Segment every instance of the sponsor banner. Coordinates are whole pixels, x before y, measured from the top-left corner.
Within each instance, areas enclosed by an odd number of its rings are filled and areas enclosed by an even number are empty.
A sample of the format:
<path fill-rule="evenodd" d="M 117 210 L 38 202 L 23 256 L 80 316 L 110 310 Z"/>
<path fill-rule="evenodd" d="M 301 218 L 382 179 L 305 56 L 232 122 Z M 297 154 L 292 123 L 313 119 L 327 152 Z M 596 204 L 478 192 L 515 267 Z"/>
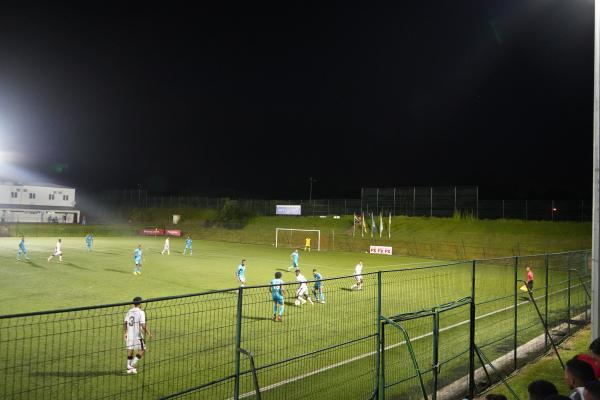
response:
<path fill-rule="evenodd" d="M 392 247 L 388 246 L 375 246 L 371 245 L 369 249 L 370 254 L 377 254 L 392 255 Z"/>
<path fill-rule="evenodd" d="M 301 205 L 276 205 L 276 215 L 301 215 Z"/>
<path fill-rule="evenodd" d="M 181 234 L 181 230 L 177 229 L 168 229 L 170 230 L 166 230 L 166 235 L 171 236 L 175 236 L 180 237 L 182 233 Z"/>
<path fill-rule="evenodd" d="M 165 235 L 165 231 L 164 229 L 154 228 L 144 228 L 144 229 L 140 231 L 140 235 L 145 236 L 161 236 Z"/>

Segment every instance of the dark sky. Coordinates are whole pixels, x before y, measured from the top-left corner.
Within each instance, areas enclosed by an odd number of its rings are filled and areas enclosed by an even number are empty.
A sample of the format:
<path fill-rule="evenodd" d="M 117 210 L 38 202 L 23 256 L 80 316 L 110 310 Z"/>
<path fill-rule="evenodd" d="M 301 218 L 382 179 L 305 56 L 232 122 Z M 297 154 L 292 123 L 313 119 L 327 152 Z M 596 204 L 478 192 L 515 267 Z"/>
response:
<path fill-rule="evenodd" d="M 102 4 L 84 9 L 53 5 L 31 9 L 5 7 L 0 14 L 0 146 L 22 155 L 17 164 L 50 180 L 90 190 L 137 187 L 139 183 L 155 192 L 213 194 L 290 198 L 308 196 L 308 176 L 316 176 L 315 197 L 359 196 L 361 186 L 446 185 L 480 185 L 483 197 L 520 197 L 591 198 L 593 74 L 593 0 L 482 0 L 478 1 L 391 2 L 389 6 L 367 1 L 353 7 L 350 2 L 305 4 L 288 2 L 273 4 L 218 2 L 223 8 L 187 8 L 166 3 L 157 8 L 146 4 L 108 9 Z"/>

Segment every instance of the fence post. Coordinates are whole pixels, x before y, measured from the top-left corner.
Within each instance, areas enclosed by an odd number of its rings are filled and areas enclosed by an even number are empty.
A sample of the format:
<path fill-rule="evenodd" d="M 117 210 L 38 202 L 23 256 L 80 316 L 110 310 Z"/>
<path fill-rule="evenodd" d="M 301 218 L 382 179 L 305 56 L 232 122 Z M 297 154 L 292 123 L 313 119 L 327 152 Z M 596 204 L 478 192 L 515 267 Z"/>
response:
<path fill-rule="evenodd" d="M 433 204 L 433 187 L 430 187 L 430 216 L 432 216 Z"/>
<path fill-rule="evenodd" d="M 502 200 L 502 219 L 505 219 L 505 200 Z"/>
<path fill-rule="evenodd" d="M 471 291 L 470 318 L 470 334 L 469 341 L 470 339 L 469 352 L 469 399 L 473 399 L 475 395 L 475 328 L 476 314 L 475 299 L 476 267 L 476 261 L 473 259 L 472 264 Z"/>
<path fill-rule="evenodd" d="M 476 219 L 479 219 L 479 195 L 478 186 L 476 186 Z"/>
<path fill-rule="evenodd" d="M 517 358 L 518 336 L 518 289 L 518 268 L 519 260 L 516 255 L 514 258 L 514 297 L 513 301 L 514 313 L 513 330 L 514 328 L 513 337 L 513 369 L 516 370 L 518 365 Z"/>
<path fill-rule="evenodd" d="M 382 351 L 384 351 L 383 347 L 384 343 L 382 335 L 381 312 L 381 293 L 382 287 L 381 280 L 382 272 L 378 270 L 377 275 L 377 302 L 376 306 L 377 310 L 377 316 L 376 320 L 377 326 L 377 337 L 376 360 L 376 387 L 377 399 L 384 399 L 384 385 L 382 377 L 382 373 L 383 365 L 381 355 Z"/>
<path fill-rule="evenodd" d="M 528 202 L 529 201 L 525 200 L 525 219 L 527 222 L 528 218 Z"/>
<path fill-rule="evenodd" d="M 236 317 L 236 323 L 235 364 L 234 399 L 237 400 L 239 399 L 240 382 L 240 353 L 239 349 L 241 348 L 241 337 L 242 331 L 241 327 L 242 319 L 242 309 L 243 291 L 243 287 L 238 288 L 237 314 Z"/>
<path fill-rule="evenodd" d="M 455 185 L 454 190 L 454 213 L 458 212 L 457 211 L 457 189 Z"/>
<path fill-rule="evenodd" d="M 412 216 L 415 216 L 416 204 L 416 187 L 413 187 L 413 209 Z"/>
<path fill-rule="evenodd" d="M 571 282 L 572 272 L 570 266 L 571 265 L 568 265 L 569 269 L 568 270 L 568 277 L 567 298 L 567 320 L 568 336 L 571 336 Z"/>
<path fill-rule="evenodd" d="M 548 302 L 549 298 L 548 294 L 549 290 L 549 256 L 546 252 L 545 257 L 545 297 L 544 295 L 545 299 L 544 298 L 545 304 L 545 313 L 544 317 L 547 327 L 548 325 Z M 545 348 L 547 351 L 548 347 L 548 337 L 549 336 L 545 335 Z"/>
<path fill-rule="evenodd" d="M 432 314 L 433 322 L 433 328 L 432 359 L 433 385 L 432 392 L 432 400 L 436 400 L 437 396 L 438 384 L 438 361 L 439 351 L 439 314 L 437 311 Z"/>

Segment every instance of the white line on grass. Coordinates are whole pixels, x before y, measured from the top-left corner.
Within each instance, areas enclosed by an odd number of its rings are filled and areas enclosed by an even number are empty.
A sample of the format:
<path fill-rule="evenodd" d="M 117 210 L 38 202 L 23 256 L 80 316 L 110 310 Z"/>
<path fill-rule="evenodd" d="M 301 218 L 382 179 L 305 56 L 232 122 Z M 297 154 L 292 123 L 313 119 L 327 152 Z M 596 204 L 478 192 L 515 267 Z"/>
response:
<path fill-rule="evenodd" d="M 343 365 L 345 365 L 376 354 L 376 351 L 372 351 L 328 366 L 291 378 L 260 388 L 260 391 L 263 392 L 315 375 Z M 477 320 L 506 311 L 514 307 L 514 304 L 479 316 L 474 319 Z M 460 326 L 469 323 L 468 319 L 440 329 L 440 332 L 446 331 Z M 425 334 L 417 336 L 411 339 L 412 342 L 431 336 L 434 333 L 430 332 Z M 401 342 L 387 346 L 386 346 L 384 350 L 388 350 L 406 344 L 406 340 Z M 238 397 L 243 398 L 255 395 L 255 391 L 242 394 Z M 553 295 L 568 290 L 567 288 L 552 292 L 548 295 Z M 517 307 L 522 305 L 529 304 L 531 301 L 524 301 L 517 304 Z M 535 300 L 545 297 L 543 296 L 534 297 Z"/>

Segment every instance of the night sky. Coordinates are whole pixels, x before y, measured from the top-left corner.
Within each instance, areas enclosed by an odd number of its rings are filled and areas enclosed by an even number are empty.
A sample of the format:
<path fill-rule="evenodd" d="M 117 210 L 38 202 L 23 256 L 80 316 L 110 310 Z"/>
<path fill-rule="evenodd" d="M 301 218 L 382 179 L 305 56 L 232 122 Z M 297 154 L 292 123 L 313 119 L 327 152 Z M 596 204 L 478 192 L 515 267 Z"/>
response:
<path fill-rule="evenodd" d="M 3 7 L 0 17 L 0 148 L 17 156 L 12 162 L 37 177 L 91 191 L 142 186 L 154 192 L 289 198 L 308 197 L 309 176 L 315 176 L 314 197 L 359 197 L 361 187 L 419 185 L 480 185 L 483 198 L 592 198 L 593 0 L 436 1 L 430 2 L 353 3 L 244 3 L 218 2 L 222 8 L 184 8 L 165 3 L 159 8 L 144 4 L 108 8 L 101 2 L 94 8 L 48 5 L 31 9 Z"/>

